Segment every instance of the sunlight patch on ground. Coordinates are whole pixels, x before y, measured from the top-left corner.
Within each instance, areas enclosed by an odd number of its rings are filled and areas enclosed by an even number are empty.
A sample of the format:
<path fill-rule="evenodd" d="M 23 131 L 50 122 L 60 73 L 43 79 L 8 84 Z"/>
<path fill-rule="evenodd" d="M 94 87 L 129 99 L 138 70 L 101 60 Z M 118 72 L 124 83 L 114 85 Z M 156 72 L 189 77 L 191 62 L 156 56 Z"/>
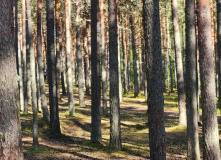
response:
<path fill-rule="evenodd" d="M 167 133 L 168 132 L 186 132 L 186 127 L 178 126 L 174 126 L 172 127 L 168 127 L 165 129 Z"/>

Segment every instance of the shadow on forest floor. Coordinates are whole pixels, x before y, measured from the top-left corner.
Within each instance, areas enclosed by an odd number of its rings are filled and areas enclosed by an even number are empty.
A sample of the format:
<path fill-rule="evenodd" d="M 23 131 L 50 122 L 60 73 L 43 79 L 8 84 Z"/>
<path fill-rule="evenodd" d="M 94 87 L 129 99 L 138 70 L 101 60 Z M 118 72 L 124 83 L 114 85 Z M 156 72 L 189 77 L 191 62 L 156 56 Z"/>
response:
<path fill-rule="evenodd" d="M 79 105 L 77 88 L 74 92 L 76 113 L 74 118 L 69 116 L 68 107 L 67 96 L 62 96 L 62 99 L 59 103 L 59 115 L 62 135 L 51 135 L 49 131 L 49 125 L 42 120 L 42 114 L 39 112 L 39 148 L 37 149 L 32 148 L 32 121 L 31 106 L 29 109 L 29 114 L 21 114 L 23 144 L 25 159 L 29 160 L 36 159 L 51 159 L 55 160 L 72 159 L 85 159 L 89 160 L 94 159 L 100 160 L 113 159 L 149 159 L 149 134 L 147 110 L 147 105 L 144 99 L 144 97 L 132 98 L 130 94 L 124 96 L 124 100 L 121 104 L 121 121 L 122 151 L 118 151 L 109 149 L 110 125 L 109 115 L 101 115 L 102 123 L 102 142 L 98 143 L 94 143 L 90 141 L 91 121 L 91 101 L 90 96 L 86 96 L 85 101 L 86 107 L 80 107 Z M 169 95 L 165 93 L 165 121 L 166 137 L 167 159 L 186 159 L 187 143 L 186 128 L 178 126 L 178 118 L 177 95 L 174 93 Z M 202 126 L 200 126 L 200 131 L 201 149 L 202 147 Z M 221 126 L 219 126 L 220 130 L 221 132 Z"/>

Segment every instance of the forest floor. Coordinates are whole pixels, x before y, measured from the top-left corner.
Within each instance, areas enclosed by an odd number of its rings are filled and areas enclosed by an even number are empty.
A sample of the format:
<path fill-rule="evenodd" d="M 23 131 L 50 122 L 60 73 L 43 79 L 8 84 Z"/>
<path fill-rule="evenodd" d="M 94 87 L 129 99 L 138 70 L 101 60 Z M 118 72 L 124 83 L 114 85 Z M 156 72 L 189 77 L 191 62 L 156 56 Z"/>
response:
<path fill-rule="evenodd" d="M 123 101 L 120 106 L 121 110 L 121 128 L 122 144 L 123 148 L 122 151 L 111 150 L 108 148 L 109 138 L 109 127 L 110 125 L 109 116 L 102 116 L 102 142 L 98 143 L 94 143 L 90 142 L 91 118 L 91 100 L 90 96 L 85 96 L 86 107 L 82 108 L 79 105 L 77 88 L 74 88 L 74 97 L 76 109 L 76 117 L 70 117 L 68 111 L 68 100 L 67 96 L 62 96 L 62 99 L 59 103 L 59 115 L 62 135 L 51 135 L 49 131 L 49 125 L 42 120 L 42 114 L 38 113 L 39 119 L 39 148 L 35 150 L 32 146 L 32 119 L 31 106 L 28 114 L 21 114 L 22 132 L 22 137 L 24 154 L 25 160 L 46 159 L 56 160 L 83 159 L 87 160 L 94 159 L 100 160 L 113 159 L 129 159 L 148 159 L 149 156 L 148 131 L 147 105 L 143 96 L 141 94 L 138 98 L 134 98 L 132 94 L 124 95 Z M 167 159 L 186 159 L 187 147 L 187 141 L 186 128 L 184 127 L 178 126 L 178 111 L 177 94 L 164 93 L 165 103 L 165 118 L 166 140 Z M 199 129 L 200 137 L 200 146 L 202 147 L 202 125 Z M 219 129 L 221 130 L 221 125 L 219 125 Z M 220 118 L 220 111 L 219 113 L 219 120 Z M 202 148 L 200 153 L 202 154 Z"/>

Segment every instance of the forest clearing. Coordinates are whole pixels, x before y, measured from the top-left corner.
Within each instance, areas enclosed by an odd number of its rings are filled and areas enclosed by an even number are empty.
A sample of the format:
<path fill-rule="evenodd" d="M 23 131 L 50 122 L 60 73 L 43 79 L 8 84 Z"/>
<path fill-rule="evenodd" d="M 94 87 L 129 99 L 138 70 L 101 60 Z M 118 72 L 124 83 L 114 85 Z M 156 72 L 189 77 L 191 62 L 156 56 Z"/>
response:
<path fill-rule="evenodd" d="M 90 142 L 91 120 L 91 100 L 90 96 L 86 96 L 85 99 L 86 107 L 83 108 L 76 104 L 76 117 L 70 117 L 68 111 L 67 96 L 62 96 L 62 101 L 59 102 L 59 111 L 62 135 L 50 135 L 49 126 L 42 119 L 41 114 L 38 114 L 39 118 L 39 148 L 36 149 L 32 147 L 32 116 L 31 112 L 28 114 L 21 114 L 23 142 L 24 158 L 28 160 L 35 159 L 51 159 L 56 160 L 83 159 L 87 160 L 94 159 L 100 160 L 113 159 L 113 160 L 118 159 L 149 159 L 148 126 L 147 107 L 144 95 L 140 94 L 137 98 L 133 98 L 133 92 L 123 96 L 123 101 L 121 104 L 121 126 L 122 144 L 123 148 L 122 151 L 113 150 L 109 149 L 109 144 L 108 146 L 110 136 L 109 133 L 110 123 L 109 116 L 102 116 L 102 141 L 97 143 Z M 187 153 L 187 140 L 186 127 L 179 126 L 177 95 L 177 93 L 164 93 L 165 103 L 165 119 L 166 141 L 167 159 L 186 159 Z M 202 157 L 202 125 L 200 125 L 199 130 L 201 150 L 201 159 Z M 74 89 L 75 100 L 78 99 L 77 93 L 78 93 L 76 86 Z M 218 119 L 221 119 L 220 115 L 220 111 L 218 111 Z M 221 126 L 219 123 L 219 130 L 221 130 Z"/>

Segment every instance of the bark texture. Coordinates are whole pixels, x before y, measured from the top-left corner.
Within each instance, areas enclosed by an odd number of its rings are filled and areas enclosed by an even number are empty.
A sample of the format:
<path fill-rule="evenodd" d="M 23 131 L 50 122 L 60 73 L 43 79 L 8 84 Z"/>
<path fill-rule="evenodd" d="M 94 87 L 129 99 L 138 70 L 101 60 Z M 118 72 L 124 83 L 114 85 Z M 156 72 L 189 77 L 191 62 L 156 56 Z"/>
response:
<path fill-rule="evenodd" d="M 198 14 L 197 21 L 198 25 L 199 53 L 200 70 L 201 90 L 202 117 L 203 121 L 203 159 L 220 159 L 219 133 L 218 128 L 217 118 L 216 111 L 216 98 L 215 81 L 214 64 L 213 49 L 211 27 L 210 0 L 199 0 L 197 5 L 198 9 Z"/>
<path fill-rule="evenodd" d="M 49 87 L 49 92 L 50 112 L 50 129 L 51 133 L 56 134 L 60 134 L 61 132 L 60 128 L 60 124 L 58 110 L 58 99 L 56 95 L 56 69 L 55 56 L 54 37 L 54 1 L 52 0 L 48 0 L 46 1 L 47 13 L 47 71 Z"/>
<path fill-rule="evenodd" d="M 43 119 L 48 122 L 49 122 L 49 114 L 47 106 L 47 101 L 45 93 L 45 88 L 44 75 L 42 59 L 42 14 L 43 0 L 39 0 L 38 3 L 38 10 L 37 27 L 37 55 L 38 63 L 39 81 L 39 85 L 41 98 L 41 102 L 43 113 Z"/>
<path fill-rule="evenodd" d="M 80 0 L 76 0 L 76 50 L 78 73 L 78 80 L 79 96 L 79 104 L 81 107 L 85 107 L 84 96 L 84 78 L 83 74 L 84 76 L 82 61 L 82 57 L 80 43 L 80 29 L 81 31 L 80 20 L 81 2 Z"/>
<path fill-rule="evenodd" d="M 72 75 L 73 77 L 72 70 L 72 53 L 71 55 L 72 47 L 71 29 L 71 1 L 69 0 L 65 0 L 65 14 L 66 32 L 66 46 L 67 64 L 67 78 L 68 94 L 69 112 L 70 117 L 75 115 L 75 108 L 73 96 L 73 84 Z"/>
<path fill-rule="evenodd" d="M 106 92 L 107 84 L 107 77 L 106 64 L 107 66 L 106 61 L 106 44 L 105 39 L 106 41 L 105 30 L 105 26 L 104 9 L 104 1 L 102 0 L 100 0 L 100 5 L 101 21 L 101 47 L 102 45 L 101 52 L 101 56 L 102 62 L 101 60 L 102 66 L 102 88 L 103 104 L 103 114 L 106 115 L 108 114 L 107 101 L 107 90 Z"/>
<path fill-rule="evenodd" d="M 27 90 L 27 78 L 26 61 L 26 4 L 25 0 L 22 0 L 22 62 L 23 68 L 22 66 L 23 74 L 23 79 L 24 95 L 24 113 L 28 113 L 28 107 Z"/>
<path fill-rule="evenodd" d="M 60 14 L 59 7 L 60 9 L 59 4 L 60 0 L 55 0 L 55 17 L 56 23 L 55 21 L 56 25 L 56 71 L 57 87 L 57 97 L 59 101 L 61 99 L 60 94 L 60 87 L 61 89 L 60 85 L 61 79 L 60 81 L 61 71 L 61 58 L 60 54 L 61 50 L 60 48 L 61 42 L 60 25 Z"/>
<path fill-rule="evenodd" d="M 101 129 L 101 122 L 100 103 L 100 94 L 101 96 L 100 89 L 100 46 L 99 30 L 99 26 L 100 28 L 98 21 L 99 23 L 100 18 L 99 13 L 100 15 L 99 6 L 99 0 L 91 0 L 91 62 L 92 80 L 91 89 L 92 95 L 91 94 L 92 103 L 92 120 L 91 118 L 92 124 L 91 137 L 91 141 L 100 141 L 102 140 Z"/>
<path fill-rule="evenodd" d="M 118 49 L 117 20 L 117 11 L 116 0 L 109 0 L 109 62 L 110 70 L 109 68 L 110 80 L 110 144 L 109 142 L 110 148 L 115 149 L 121 150 L 122 149 L 121 140 L 120 116 L 120 112 L 119 93 L 119 85 L 118 80 L 119 82 L 118 73 Z"/>
<path fill-rule="evenodd" d="M 179 112 L 179 124 L 182 126 L 186 126 L 187 124 L 186 112 L 185 99 L 184 83 L 183 68 L 182 58 L 181 51 L 180 33 L 179 28 L 178 10 L 177 0 L 172 0 L 172 17 L 173 23 L 174 41 L 175 57 L 176 65 L 177 83 L 178 90 L 178 94 Z"/>
<path fill-rule="evenodd" d="M 151 1 L 147 0 L 143 0 L 143 8 L 144 12 L 143 16 L 144 22 L 145 47 L 145 52 L 148 60 L 147 61 L 148 72 L 147 76 L 148 80 L 148 111 L 149 133 L 150 159 L 157 160 L 165 160 L 166 158 L 165 132 L 164 119 L 164 100 L 163 95 L 162 70 L 161 37 L 160 27 L 159 8 L 159 0 L 153 0 Z"/>
<path fill-rule="evenodd" d="M 31 56 L 30 57 L 30 72 L 31 88 L 32 102 L 33 120 L 33 147 L 36 148 L 38 147 L 38 128 L 37 105 L 37 96 L 36 79 L 36 74 L 34 50 L 33 41 L 33 28 L 32 24 L 31 9 L 31 5 L 30 0 L 26 0 L 27 12 L 27 35 L 26 33 L 28 45 L 29 46 L 27 52 L 28 50 L 27 55 Z"/>
<path fill-rule="evenodd" d="M 139 84 L 139 69 L 138 58 L 138 54 L 136 50 L 136 32 L 134 20 L 135 19 L 131 14 L 130 19 L 130 20 L 132 35 L 132 43 L 133 59 L 133 65 L 134 81 L 134 97 L 137 97 L 140 91 Z"/>
<path fill-rule="evenodd" d="M 195 9 L 195 1 L 193 0 L 186 0 L 186 6 L 185 10 L 186 16 L 186 65 L 186 97 L 187 119 L 187 124 L 188 146 L 188 158 L 196 160 L 200 160 L 199 140 L 198 129 L 198 118 L 197 113 L 198 115 L 197 106 L 197 97 L 196 68 L 196 37 L 196 30 Z"/>
<path fill-rule="evenodd" d="M 14 45 L 14 39 L 13 6 L 13 0 L 2 0 L 0 4 L 0 9 L 1 7 L 0 14 L 1 14 L 0 19 L 0 38 L 1 36 L 0 45 L 0 87 L 0 145 L 0 159 L 4 160 L 5 159 L 15 159 L 22 160 L 23 158 L 22 144 L 21 135 L 21 127 L 19 114 L 20 116 L 19 109 L 19 93 L 17 80 L 16 61 L 16 53 Z"/>

